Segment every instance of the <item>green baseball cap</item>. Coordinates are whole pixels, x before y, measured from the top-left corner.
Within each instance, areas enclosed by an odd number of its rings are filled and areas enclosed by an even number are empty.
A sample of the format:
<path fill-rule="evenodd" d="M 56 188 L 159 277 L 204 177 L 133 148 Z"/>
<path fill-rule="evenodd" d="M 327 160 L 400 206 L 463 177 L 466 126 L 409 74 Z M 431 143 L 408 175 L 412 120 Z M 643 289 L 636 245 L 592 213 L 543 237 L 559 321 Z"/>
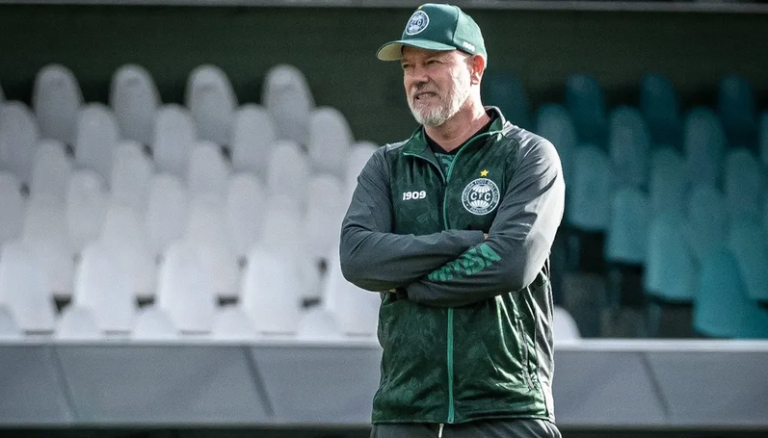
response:
<path fill-rule="evenodd" d="M 377 52 L 377 58 L 384 61 L 394 61 L 402 59 L 402 51 L 404 45 L 423 49 L 441 51 L 448 51 L 457 49 L 473 55 L 481 55 L 487 63 L 487 55 L 483 38 L 479 27 L 473 19 L 458 7 L 453 5 L 428 3 L 421 6 L 413 13 L 407 23 L 400 40 L 390 42 L 383 45 Z"/>

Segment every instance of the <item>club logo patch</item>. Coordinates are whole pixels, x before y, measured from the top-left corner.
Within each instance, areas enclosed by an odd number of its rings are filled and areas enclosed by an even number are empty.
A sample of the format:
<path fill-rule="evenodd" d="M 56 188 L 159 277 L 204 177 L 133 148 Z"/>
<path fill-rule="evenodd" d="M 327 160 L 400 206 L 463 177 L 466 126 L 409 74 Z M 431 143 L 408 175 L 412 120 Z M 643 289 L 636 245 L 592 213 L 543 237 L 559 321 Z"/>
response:
<path fill-rule="evenodd" d="M 478 178 L 469 183 L 462 192 L 462 201 L 464 208 L 472 214 L 481 216 L 490 213 L 498 206 L 500 198 L 500 193 L 497 185 L 491 180 L 487 178 Z"/>
<path fill-rule="evenodd" d="M 427 14 L 421 10 L 417 10 L 411 17 L 408 22 L 406 26 L 405 33 L 408 35 L 415 35 L 421 32 L 428 26 L 429 22 L 429 18 Z"/>

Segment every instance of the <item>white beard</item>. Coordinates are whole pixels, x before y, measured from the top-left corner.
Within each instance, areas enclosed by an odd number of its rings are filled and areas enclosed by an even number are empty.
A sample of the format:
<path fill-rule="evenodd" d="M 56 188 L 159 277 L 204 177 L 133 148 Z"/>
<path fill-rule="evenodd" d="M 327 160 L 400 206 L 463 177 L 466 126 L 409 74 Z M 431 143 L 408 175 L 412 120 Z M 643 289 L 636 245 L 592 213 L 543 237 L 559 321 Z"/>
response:
<path fill-rule="evenodd" d="M 446 92 L 446 97 L 442 102 L 431 105 L 425 103 L 423 105 L 410 96 L 408 100 L 409 107 L 414 117 L 418 123 L 430 127 L 437 127 L 442 125 L 456 114 L 458 113 L 461 108 L 470 96 L 470 85 L 468 77 L 462 77 L 461 73 L 457 71 L 453 75 L 453 80 L 450 89 Z M 415 86 L 412 95 L 418 90 Z"/>

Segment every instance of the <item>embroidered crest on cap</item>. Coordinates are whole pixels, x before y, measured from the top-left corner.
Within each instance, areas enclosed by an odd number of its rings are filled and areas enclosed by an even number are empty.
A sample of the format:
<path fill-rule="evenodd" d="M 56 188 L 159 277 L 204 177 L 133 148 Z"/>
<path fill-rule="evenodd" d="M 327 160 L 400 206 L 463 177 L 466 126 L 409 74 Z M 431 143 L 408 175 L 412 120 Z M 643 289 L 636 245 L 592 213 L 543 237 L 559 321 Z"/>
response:
<path fill-rule="evenodd" d="M 472 214 L 481 216 L 490 213 L 498 206 L 500 198 L 500 192 L 497 185 L 491 180 L 487 178 L 478 178 L 469 183 L 462 192 L 462 201 L 464 208 Z"/>
<path fill-rule="evenodd" d="M 425 12 L 421 10 L 417 10 L 411 17 L 408 22 L 406 26 L 405 33 L 408 35 L 415 35 L 421 32 L 428 26 L 429 22 L 429 16 Z"/>

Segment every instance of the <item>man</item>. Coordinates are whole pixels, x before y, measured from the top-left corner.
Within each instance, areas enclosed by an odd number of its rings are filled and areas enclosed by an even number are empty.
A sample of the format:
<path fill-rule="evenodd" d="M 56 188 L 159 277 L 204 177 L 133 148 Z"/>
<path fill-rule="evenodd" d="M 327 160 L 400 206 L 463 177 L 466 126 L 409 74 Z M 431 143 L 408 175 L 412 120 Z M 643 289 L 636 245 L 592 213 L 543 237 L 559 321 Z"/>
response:
<path fill-rule="evenodd" d="M 488 58 L 478 25 L 456 6 L 425 4 L 413 13 L 400 40 L 383 45 L 377 53 L 378 59 L 401 61 L 407 98 L 412 114 L 422 126 L 407 140 L 380 148 L 365 165 L 343 224 L 340 251 L 343 274 L 349 281 L 365 289 L 382 292 L 378 336 L 383 349 L 380 386 L 373 401 L 373 438 L 443 437 L 560 437 L 554 422 L 551 386 L 553 369 L 551 289 L 548 278 L 548 254 L 563 213 L 564 186 L 559 158 L 551 142 L 506 122 L 498 109 L 481 105 L 480 84 Z"/>

